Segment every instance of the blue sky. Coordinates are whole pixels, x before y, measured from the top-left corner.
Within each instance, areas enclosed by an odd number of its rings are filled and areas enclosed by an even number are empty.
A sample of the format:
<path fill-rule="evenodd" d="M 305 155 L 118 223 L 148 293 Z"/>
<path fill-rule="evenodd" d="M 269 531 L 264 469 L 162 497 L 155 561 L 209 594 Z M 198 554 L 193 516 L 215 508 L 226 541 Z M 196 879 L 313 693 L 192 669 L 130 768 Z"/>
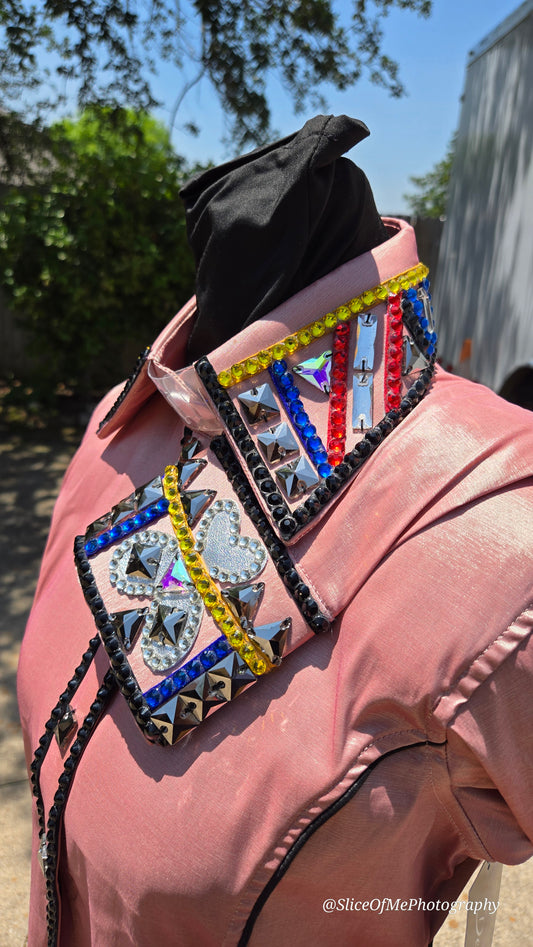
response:
<path fill-rule="evenodd" d="M 383 90 L 362 79 L 350 92 L 328 94 L 328 112 L 349 114 L 364 121 L 371 130 L 371 137 L 359 145 L 349 154 L 369 177 L 380 213 L 405 212 L 408 208 L 402 193 L 410 189 L 409 175 L 425 173 L 444 156 L 451 136 L 459 121 L 460 103 L 469 51 L 521 4 L 515 0 L 433 0 L 433 15 L 426 20 L 406 11 L 393 11 L 385 24 L 384 50 L 400 63 L 400 75 L 408 93 L 403 99 L 393 99 Z M 196 140 L 176 127 L 173 140 L 177 151 L 191 160 L 211 160 L 218 162 L 232 156 L 221 143 L 224 127 L 219 105 L 211 88 L 206 83 L 195 87 L 188 95 L 179 113 L 177 125 L 194 119 L 203 129 Z M 312 110 L 295 117 L 290 102 L 281 90 L 273 83 L 271 100 L 273 125 L 282 136 L 293 132 L 312 116 Z M 168 107 L 159 114 L 164 120 L 174 100 L 173 80 L 162 75 L 157 91 Z"/>

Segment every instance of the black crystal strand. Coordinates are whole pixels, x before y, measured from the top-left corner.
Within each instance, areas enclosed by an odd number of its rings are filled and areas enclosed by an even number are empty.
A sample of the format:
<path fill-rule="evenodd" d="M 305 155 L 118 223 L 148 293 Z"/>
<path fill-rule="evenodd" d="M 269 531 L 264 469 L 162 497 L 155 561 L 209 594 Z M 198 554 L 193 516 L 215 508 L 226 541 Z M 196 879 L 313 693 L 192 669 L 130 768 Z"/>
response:
<path fill-rule="evenodd" d="M 52 711 L 49 719 L 45 725 L 45 732 L 40 738 L 39 743 L 30 766 L 30 781 L 32 792 L 36 799 L 36 805 L 40 832 L 44 832 L 45 824 L 45 814 L 40 785 L 40 773 L 44 759 L 49 748 L 58 721 L 65 713 L 68 705 L 76 692 L 88 669 L 100 644 L 100 638 L 96 636 L 90 640 L 88 649 L 84 654 L 75 674 L 70 681 L 65 691 L 61 694 L 58 702 Z"/>
<path fill-rule="evenodd" d="M 252 493 L 239 464 L 225 436 L 221 435 L 211 442 L 211 448 L 225 471 L 232 486 L 235 491 L 245 488 L 248 494 L 249 516 L 261 536 L 279 574 L 309 627 L 316 633 L 329 630 L 331 623 L 320 613 L 318 605 L 310 595 L 309 589 L 300 578 L 288 551 L 277 537 Z"/>
<path fill-rule="evenodd" d="M 216 373 L 208 359 L 204 357 L 196 363 L 195 368 L 213 402 L 245 461 L 253 479 L 268 505 L 268 497 L 276 492 L 276 486 L 252 440 L 238 413 L 225 389 L 220 386 Z M 293 518 L 289 508 L 280 496 L 280 502 L 274 503 L 276 510 L 283 507 L 283 514 L 275 517 L 284 523 L 284 528 L 280 527 L 280 532 L 285 533 L 289 538 L 297 529 L 297 525 Z"/>
<path fill-rule="evenodd" d="M 413 338 L 417 346 L 421 352 L 426 353 L 429 343 L 420 324 L 419 320 L 414 311 L 413 303 L 405 294 L 401 300 L 402 316 L 403 322 L 406 327 Z"/>
<path fill-rule="evenodd" d="M 104 426 L 114 415 L 130 391 L 139 376 L 152 346 L 147 346 L 143 352 L 138 357 L 132 372 L 126 381 L 124 386 L 111 408 L 99 424 L 98 431 L 100 431 Z"/>
<path fill-rule="evenodd" d="M 57 855 L 61 823 L 77 765 L 101 716 L 104 708 L 116 685 L 112 672 L 108 671 L 84 720 L 71 747 L 70 753 L 65 762 L 63 771 L 58 781 L 58 788 L 55 793 L 53 803 L 50 809 L 46 826 L 46 851 L 44 863 L 44 872 L 47 902 L 47 939 L 48 947 L 56 947 L 58 940 L 59 893 L 57 886 Z"/>

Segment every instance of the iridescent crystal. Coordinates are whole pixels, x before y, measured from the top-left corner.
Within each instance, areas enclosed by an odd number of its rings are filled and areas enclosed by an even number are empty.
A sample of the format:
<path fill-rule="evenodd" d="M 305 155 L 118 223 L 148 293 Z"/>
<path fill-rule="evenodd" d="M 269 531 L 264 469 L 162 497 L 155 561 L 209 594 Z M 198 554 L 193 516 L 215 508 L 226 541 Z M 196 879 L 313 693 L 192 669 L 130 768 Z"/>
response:
<path fill-rule="evenodd" d="M 331 351 L 327 351 L 316 357 L 310 358 L 294 366 L 292 371 L 326 394 L 330 393 L 330 380 L 332 353 Z"/>
<path fill-rule="evenodd" d="M 185 588 L 191 583 L 185 565 L 179 556 L 169 568 L 161 580 L 161 585 L 164 589 Z"/>

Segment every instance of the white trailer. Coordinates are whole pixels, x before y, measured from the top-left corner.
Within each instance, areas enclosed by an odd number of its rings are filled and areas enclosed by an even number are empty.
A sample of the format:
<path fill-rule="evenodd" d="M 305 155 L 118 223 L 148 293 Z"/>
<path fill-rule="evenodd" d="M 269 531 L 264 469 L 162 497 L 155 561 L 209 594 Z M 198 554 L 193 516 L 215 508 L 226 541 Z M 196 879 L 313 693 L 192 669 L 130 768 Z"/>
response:
<path fill-rule="evenodd" d="M 439 350 L 443 363 L 452 366 L 453 370 L 489 386 L 510 400 L 533 409 L 533 0 L 526 0 L 469 54 L 447 211 L 436 274 L 435 306 L 440 328 Z"/>

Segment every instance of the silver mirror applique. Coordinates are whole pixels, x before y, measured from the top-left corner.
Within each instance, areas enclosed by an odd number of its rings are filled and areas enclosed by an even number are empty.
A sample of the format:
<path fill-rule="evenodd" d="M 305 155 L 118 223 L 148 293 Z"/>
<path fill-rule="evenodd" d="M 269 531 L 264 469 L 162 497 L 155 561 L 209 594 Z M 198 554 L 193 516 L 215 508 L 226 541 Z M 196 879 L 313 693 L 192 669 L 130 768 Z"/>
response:
<path fill-rule="evenodd" d="M 201 553 L 212 578 L 218 582 L 236 584 L 249 581 L 259 575 L 265 567 L 267 558 L 266 548 L 260 540 L 240 535 L 240 514 L 236 503 L 231 500 L 216 500 L 200 521 L 196 537 L 196 550 Z"/>

